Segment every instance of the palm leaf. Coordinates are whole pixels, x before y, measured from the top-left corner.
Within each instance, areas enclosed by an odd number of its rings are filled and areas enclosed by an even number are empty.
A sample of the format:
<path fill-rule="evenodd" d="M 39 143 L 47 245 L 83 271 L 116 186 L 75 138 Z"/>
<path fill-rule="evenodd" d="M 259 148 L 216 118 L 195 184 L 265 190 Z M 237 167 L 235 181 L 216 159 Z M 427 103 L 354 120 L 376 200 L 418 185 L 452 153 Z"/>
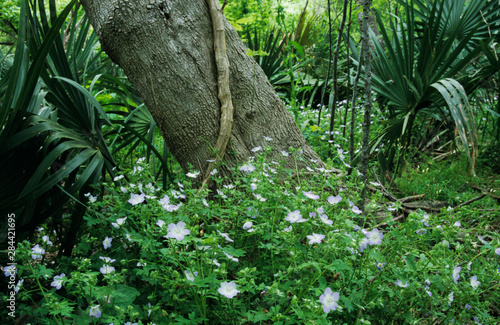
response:
<path fill-rule="evenodd" d="M 453 79 L 447 78 L 431 85 L 432 87 L 436 88 L 445 100 L 449 108 L 452 117 L 454 121 L 467 154 L 471 167 L 471 173 L 475 176 L 475 170 L 474 172 L 478 149 L 478 144 L 477 129 L 473 113 L 469 105 L 468 98 L 461 84 Z M 472 150 L 469 150 L 469 142 L 472 146 Z"/>

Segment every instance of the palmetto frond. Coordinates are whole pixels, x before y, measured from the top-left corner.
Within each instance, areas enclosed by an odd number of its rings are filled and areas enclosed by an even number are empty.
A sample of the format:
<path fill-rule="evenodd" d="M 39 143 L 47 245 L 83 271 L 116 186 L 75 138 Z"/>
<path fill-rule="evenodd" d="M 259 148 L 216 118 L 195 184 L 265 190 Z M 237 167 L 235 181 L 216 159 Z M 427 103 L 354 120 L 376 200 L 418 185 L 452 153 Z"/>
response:
<path fill-rule="evenodd" d="M 453 118 L 473 168 L 477 141 L 473 112 L 469 109 L 467 96 L 457 78 L 464 69 L 481 51 L 479 40 L 485 37 L 485 31 L 490 27 L 488 23 L 495 23 L 499 18 L 498 10 L 500 5 L 487 0 L 472 0 L 466 4 L 462 1 L 440 0 L 441 1 L 400 0 L 405 9 L 404 17 L 391 21 L 392 38 L 382 23 L 381 19 L 377 16 L 384 46 L 378 41 L 373 32 L 371 36 L 374 45 L 373 76 L 373 89 L 387 104 L 389 121 L 386 128 L 374 143 L 389 141 L 393 143 L 404 136 L 407 136 L 406 145 L 411 140 L 412 126 L 416 117 L 423 114 L 441 116 L 446 115 Z M 472 143 L 473 152 L 469 152 L 468 147 Z"/>

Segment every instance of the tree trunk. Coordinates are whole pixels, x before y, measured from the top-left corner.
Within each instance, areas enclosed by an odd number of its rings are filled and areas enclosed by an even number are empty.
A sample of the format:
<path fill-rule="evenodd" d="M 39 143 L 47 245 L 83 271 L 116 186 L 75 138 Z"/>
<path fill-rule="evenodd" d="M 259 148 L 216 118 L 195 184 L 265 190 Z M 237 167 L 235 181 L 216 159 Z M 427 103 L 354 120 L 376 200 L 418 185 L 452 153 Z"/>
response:
<path fill-rule="evenodd" d="M 169 148 L 184 170 L 188 170 L 191 163 L 193 169 L 202 171 L 200 179 L 208 165 L 207 160 L 214 158 L 212 150 L 218 138 L 221 112 L 218 96 L 217 71 L 215 63 L 213 30 L 208 6 L 204 0 L 81 0 L 83 7 L 100 40 L 103 49 L 125 72 L 129 79 L 139 92 L 158 125 Z M 291 148 L 301 149 L 304 159 L 298 167 L 304 167 L 312 159 L 322 163 L 317 155 L 307 143 L 291 116 L 256 62 L 246 54 L 246 48 L 231 25 L 224 18 L 226 41 L 226 49 L 230 67 L 230 88 L 234 110 L 234 120 L 229 144 L 224 159 L 225 167 L 217 167 L 220 173 L 230 176 L 228 167 L 232 167 L 254 155 L 253 147 L 269 145 L 273 147 L 271 159 L 286 159 L 289 167 L 295 166 L 294 158 L 284 158 L 279 151 Z M 265 141 L 264 136 L 272 138 L 270 142 Z"/>
<path fill-rule="evenodd" d="M 343 5 L 343 10 L 341 22 L 340 26 L 337 32 L 337 40 L 335 52 L 333 60 L 333 79 L 332 90 L 330 94 L 329 102 L 329 106 L 331 113 L 330 117 L 329 134 L 329 140 L 330 148 L 333 141 L 333 131 L 335 119 L 335 114 L 337 109 L 338 91 L 338 60 L 340 52 L 347 13 L 347 7 L 348 1 L 344 0 Z M 330 156 L 332 153 L 330 149 L 330 151 Z"/>
<path fill-rule="evenodd" d="M 371 41 L 368 33 L 369 27 L 369 16 L 372 0 L 363 0 L 363 17 L 362 32 L 363 36 L 362 51 L 365 72 L 364 93 L 365 98 L 364 101 L 364 119 L 363 124 L 362 147 L 359 166 L 358 169 L 361 175 L 361 181 L 363 184 L 359 206 L 360 210 L 364 210 L 365 203 L 366 187 L 370 149 L 369 145 L 371 118 L 372 101 L 371 90 L 371 60 L 370 45 Z"/>

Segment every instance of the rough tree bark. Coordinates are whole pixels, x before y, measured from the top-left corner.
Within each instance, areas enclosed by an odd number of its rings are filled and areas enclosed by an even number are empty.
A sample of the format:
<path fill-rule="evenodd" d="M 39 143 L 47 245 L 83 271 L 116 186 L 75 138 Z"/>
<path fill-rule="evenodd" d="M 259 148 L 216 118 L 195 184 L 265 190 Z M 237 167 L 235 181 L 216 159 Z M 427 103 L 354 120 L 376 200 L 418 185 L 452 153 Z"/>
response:
<path fill-rule="evenodd" d="M 370 150 L 369 143 L 371 119 L 372 100 L 371 91 L 371 58 L 370 47 L 371 41 L 369 35 L 369 16 L 372 0 L 363 0 L 363 22 L 362 27 L 363 41 L 362 46 L 363 64 L 365 72 L 364 93 L 365 98 L 364 101 L 364 118 L 363 125 L 362 146 L 359 166 L 358 169 L 361 175 L 361 180 L 364 184 L 362 189 L 360 201 L 358 205 L 360 210 L 364 211 L 365 202 L 367 175 Z"/>
<path fill-rule="evenodd" d="M 191 163 L 194 169 L 201 170 L 200 179 L 208 165 L 207 160 L 213 158 L 212 150 L 218 138 L 221 112 L 217 84 L 217 69 L 215 64 L 213 31 L 208 5 L 204 0 L 81 0 L 84 9 L 99 38 L 103 49 L 125 72 L 129 79 L 139 92 L 158 125 L 171 152 L 186 171 Z M 323 163 L 307 143 L 291 116 L 256 62 L 246 54 L 246 48 L 231 25 L 225 20 L 226 49 L 230 67 L 230 88 L 234 110 L 234 120 L 229 144 L 224 158 L 225 168 L 218 168 L 219 172 L 229 174 L 228 167 L 232 167 L 254 155 L 252 148 L 265 145 L 264 135 L 272 139 L 269 144 L 273 147 L 271 159 L 282 159 L 281 150 L 287 150 L 291 147 L 301 149 L 306 165 L 311 159 Z M 289 167 L 294 167 L 295 162 L 289 157 L 287 163 Z"/>

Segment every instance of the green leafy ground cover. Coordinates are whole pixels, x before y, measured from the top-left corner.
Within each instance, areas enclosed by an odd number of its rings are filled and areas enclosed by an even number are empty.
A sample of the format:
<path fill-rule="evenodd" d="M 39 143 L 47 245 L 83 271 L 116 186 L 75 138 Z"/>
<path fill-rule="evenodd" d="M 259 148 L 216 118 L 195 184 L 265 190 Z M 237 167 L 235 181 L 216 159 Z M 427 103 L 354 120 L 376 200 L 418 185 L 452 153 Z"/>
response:
<path fill-rule="evenodd" d="M 379 192 L 373 193 L 363 213 L 356 208 L 359 193 L 356 177 L 342 178 L 322 168 L 310 171 L 285 170 L 279 161 L 270 161 L 265 157 L 273 149 L 271 139 L 266 146 L 255 148 L 255 158 L 235 170 L 233 179 L 215 178 L 219 190 L 214 193 L 198 192 L 193 180 L 198 171 L 191 171 L 166 192 L 156 184 L 144 159 L 140 159 L 126 173 L 128 180 L 121 176 L 102 184 L 85 204 L 91 207 L 85 217 L 85 230 L 79 239 L 71 258 L 56 258 L 58 251 L 57 238 L 49 224 L 43 226 L 31 240 L 20 243 L 16 252 L 17 276 L 16 315 L 25 315 L 20 323 L 33 324 L 133 324 L 252 324 L 425 324 L 472 323 L 493 324 L 499 321 L 500 240 L 498 233 L 498 206 L 490 197 L 456 210 L 448 206 L 433 214 L 417 209 L 398 222 L 390 221 L 402 213 L 401 203 L 391 204 Z M 429 169 L 406 169 L 398 185 L 406 194 L 421 193 L 430 179 L 444 189 L 439 193 L 427 192 L 433 199 L 445 194 L 450 199 L 461 200 L 450 186 L 450 176 L 457 174 L 456 165 L 428 164 Z M 301 159 L 300 152 L 281 152 Z M 2 319 L 7 319 L 7 308 L 2 308 Z M 464 181 L 458 175 L 451 186 Z M 480 211 L 489 205 L 497 211 Z"/>

